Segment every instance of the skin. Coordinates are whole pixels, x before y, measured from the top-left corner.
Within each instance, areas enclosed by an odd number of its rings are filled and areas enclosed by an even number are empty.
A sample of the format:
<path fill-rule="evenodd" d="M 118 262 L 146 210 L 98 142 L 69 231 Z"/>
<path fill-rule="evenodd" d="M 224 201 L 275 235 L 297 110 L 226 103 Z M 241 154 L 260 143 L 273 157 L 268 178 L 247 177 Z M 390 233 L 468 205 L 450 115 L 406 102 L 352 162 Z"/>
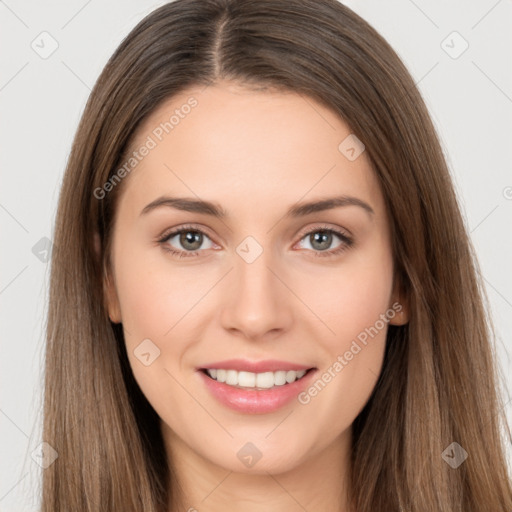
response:
<path fill-rule="evenodd" d="M 351 162 L 337 148 L 351 130 L 335 113 L 311 99 L 294 93 L 250 90 L 228 81 L 209 87 L 193 87 L 162 104 L 139 129 L 132 148 L 139 148 L 154 129 L 192 96 L 199 102 L 142 160 L 124 181 L 114 224 L 111 273 L 105 284 L 110 320 L 123 323 L 128 355 L 137 383 L 161 419 L 166 448 L 185 495 L 180 510 L 228 511 L 232 510 L 290 512 L 307 510 L 348 511 L 345 496 L 348 475 L 351 425 L 371 395 L 382 367 L 387 324 L 308 404 L 295 400 L 272 414 L 243 414 L 227 408 L 210 395 L 195 368 L 221 359 L 244 358 L 252 360 L 279 359 L 319 368 L 319 376 L 347 351 L 358 334 L 374 324 L 396 301 L 404 307 L 389 323 L 400 325 L 408 322 L 407 310 L 394 285 L 390 230 L 383 197 L 365 151 Z M 229 214 L 223 219 L 164 206 L 141 215 L 143 208 L 163 194 L 218 202 Z M 373 214 L 354 204 L 314 213 L 302 218 L 286 218 L 285 211 L 295 204 L 339 195 L 355 196 L 371 206 Z M 157 240 L 164 233 L 189 223 L 206 233 L 197 255 L 180 258 L 165 251 L 164 246 L 192 252 L 177 236 L 161 244 Z M 354 243 L 336 256 L 314 256 L 323 252 L 307 232 L 326 227 L 351 235 Z M 264 251 L 253 263 L 246 262 L 235 250 L 247 236 L 252 236 Z M 145 367 L 133 352 L 148 337 L 160 350 L 160 356 Z M 249 441 L 263 454 L 251 469 L 242 464 L 236 453 Z M 334 235 L 326 250 L 339 248 L 344 242 Z"/>

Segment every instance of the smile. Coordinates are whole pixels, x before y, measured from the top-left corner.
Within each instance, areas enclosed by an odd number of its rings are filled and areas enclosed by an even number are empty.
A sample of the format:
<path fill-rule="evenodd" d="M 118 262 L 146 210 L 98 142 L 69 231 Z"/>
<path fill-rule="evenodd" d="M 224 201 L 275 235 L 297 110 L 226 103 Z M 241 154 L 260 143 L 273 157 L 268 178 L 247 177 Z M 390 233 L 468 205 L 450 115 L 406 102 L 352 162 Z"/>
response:
<path fill-rule="evenodd" d="M 217 402 L 228 408 L 240 413 L 251 414 L 259 414 L 272 413 L 293 402 L 301 392 L 309 386 L 318 372 L 317 368 L 268 371 L 269 363 L 264 363 L 267 371 L 259 372 L 241 371 L 230 369 L 212 367 L 207 369 L 202 367 L 196 372 L 205 388 Z"/>
<path fill-rule="evenodd" d="M 258 390 L 269 389 L 278 386 L 283 386 L 294 382 L 301 379 L 310 370 L 302 370 L 298 371 L 292 370 L 281 370 L 273 372 L 270 371 L 261 373 L 256 373 L 245 371 L 240 371 L 229 369 L 208 369 L 203 371 L 212 379 L 236 388 L 245 389 L 254 389 Z"/>

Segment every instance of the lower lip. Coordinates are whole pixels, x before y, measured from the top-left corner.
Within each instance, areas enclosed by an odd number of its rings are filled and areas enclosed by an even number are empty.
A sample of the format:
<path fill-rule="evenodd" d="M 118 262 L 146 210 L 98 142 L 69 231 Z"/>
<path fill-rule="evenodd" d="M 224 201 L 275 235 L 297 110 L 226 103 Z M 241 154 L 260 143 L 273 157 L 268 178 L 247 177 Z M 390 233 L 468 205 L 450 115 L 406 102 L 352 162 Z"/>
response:
<path fill-rule="evenodd" d="M 234 387 L 217 381 L 211 378 L 202 371 L 198 371 L 206 386 L 212 394 L 219 402 L 232 409 L 242 413 L 253 414 L 260 414 L 273 412 L 288 404 L 295 398 L 308 386 L 317 369 L 311 369 L 302 378 L 292 383 L 274 387 L 266 390 L 244 389 Z"/>

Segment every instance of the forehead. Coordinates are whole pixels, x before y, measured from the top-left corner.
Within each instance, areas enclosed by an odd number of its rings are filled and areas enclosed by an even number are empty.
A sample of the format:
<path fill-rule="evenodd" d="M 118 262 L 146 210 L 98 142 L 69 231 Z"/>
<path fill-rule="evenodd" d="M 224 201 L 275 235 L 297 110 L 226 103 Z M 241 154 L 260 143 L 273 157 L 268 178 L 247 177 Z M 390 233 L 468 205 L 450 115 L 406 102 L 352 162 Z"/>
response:
<path fill-rule="evenodd" d="M 214 86 L 195 86 L 167 100 L 147 118 L 139 128 L 129 150 L 139 152 L 136 166 L 126 179 L 122 201 L 136 202 L 142 209 L 148 201 L 165 194 L 196 196 L 222 203 L 229 212 L 231 206 L 249 210 L 257 205 L 269 208 L 275 203 L 283 203 L 287 206 L 302 199 L 337 194 L 355 195 L 374 203 L 383 203 L 375 176 L 364 150 L 357 159 L 347 158 L 346 147 L 354 144 L 349 126 L 334 112 L 307 96 L 292 92 L 247 89 L 229 82 L 222 82 Z"/>

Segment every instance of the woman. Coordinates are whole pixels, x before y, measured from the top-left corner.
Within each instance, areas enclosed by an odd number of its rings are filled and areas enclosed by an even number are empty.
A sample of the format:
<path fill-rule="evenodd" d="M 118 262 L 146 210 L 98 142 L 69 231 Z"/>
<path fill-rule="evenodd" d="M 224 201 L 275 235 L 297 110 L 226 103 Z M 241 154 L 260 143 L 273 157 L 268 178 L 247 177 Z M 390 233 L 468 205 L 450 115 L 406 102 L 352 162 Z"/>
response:
<path fill-rule="evenodd" d="M 176 0 L 154 11 L 129 34 L 109 61 L 94 88 L 78 129 L 62 187 L 55 230 L 47 340 L 44 437 L 59 456 L 43 473 L 43 511 L 128 510 L 160 511 L 199 510 L 446 511 L 511 511 L 512 497 L 500 431 L 502 413 L 477 267 L 436 134 L 416 85 L 393 50 L 366 22 L 335 0 L 307 1 Z"/>

